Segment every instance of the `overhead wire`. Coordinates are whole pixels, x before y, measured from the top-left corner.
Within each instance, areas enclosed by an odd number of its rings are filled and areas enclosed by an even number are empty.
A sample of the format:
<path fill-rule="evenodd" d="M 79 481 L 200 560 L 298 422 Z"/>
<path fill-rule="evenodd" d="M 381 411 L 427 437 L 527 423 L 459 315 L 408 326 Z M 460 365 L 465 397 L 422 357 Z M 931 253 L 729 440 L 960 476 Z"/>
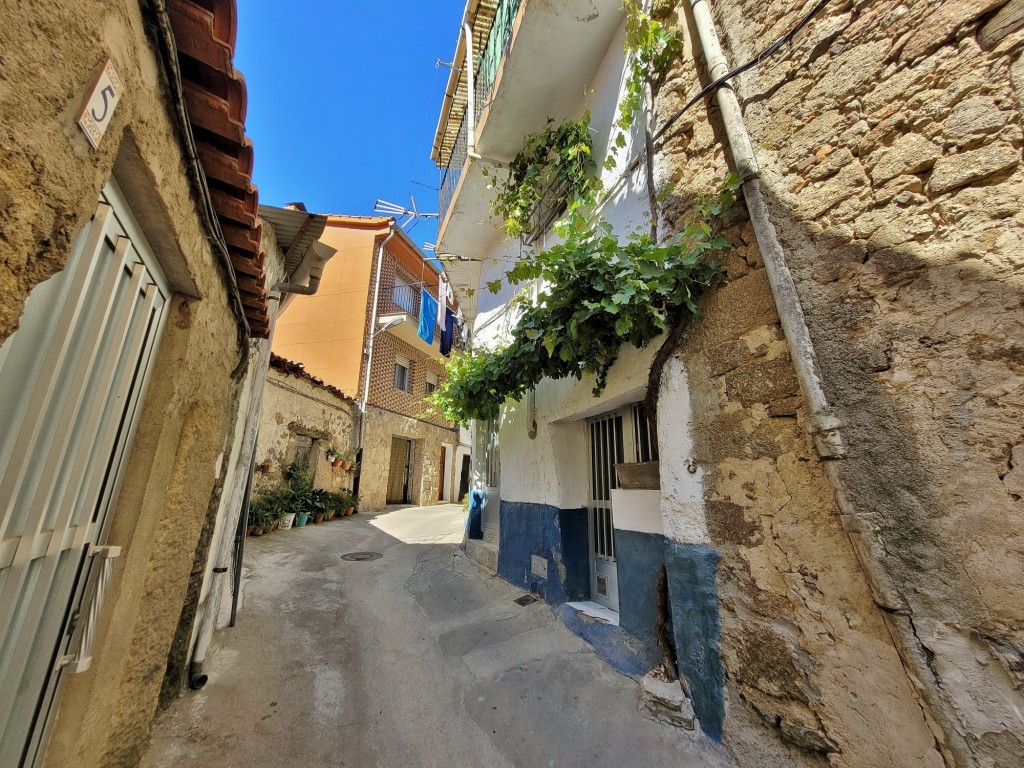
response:
<path fill-rule="evenodd" d="M 758 65 L 788 43 L 819 13 L 827 6 L 830 0 L 820 0 L 800 20 L 795 26 L 756 56 L 726 73 L 702 89 L 666 121 L 652 136 L 652 142 L 656 142 L 691 108 L 707 96 L 728 83 L 732 79 Z M 610 192 L 631 176 L 639 164 L 645 158 L 645 153 L 638 153 L 625 167 L 623 171 L 610 187 L 605 203 L 610 196 Z"/>

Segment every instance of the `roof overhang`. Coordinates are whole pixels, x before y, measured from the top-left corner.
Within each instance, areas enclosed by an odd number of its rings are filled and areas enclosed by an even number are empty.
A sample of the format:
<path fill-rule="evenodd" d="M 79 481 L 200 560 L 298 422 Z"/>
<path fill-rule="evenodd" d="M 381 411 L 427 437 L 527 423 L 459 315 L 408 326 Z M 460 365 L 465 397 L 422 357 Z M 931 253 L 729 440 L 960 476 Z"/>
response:
<path fill-rule="evenodd" d="M 237 31 L 237 14 L 234 0 L 167 0 L 167 10 L 174 36 L 185 103 L 194 139 L 213 205 L 231 260 L 246 319 L 252 336 L 264 338 L 269 334 L 268 297 L 264 254 L 260 246 L 261 226 L 258 215 L 258 192 L 252 181 L 253 159 L 252 143 L 245 135 L 247 95 L 244 79 L 232 64 Z"/>

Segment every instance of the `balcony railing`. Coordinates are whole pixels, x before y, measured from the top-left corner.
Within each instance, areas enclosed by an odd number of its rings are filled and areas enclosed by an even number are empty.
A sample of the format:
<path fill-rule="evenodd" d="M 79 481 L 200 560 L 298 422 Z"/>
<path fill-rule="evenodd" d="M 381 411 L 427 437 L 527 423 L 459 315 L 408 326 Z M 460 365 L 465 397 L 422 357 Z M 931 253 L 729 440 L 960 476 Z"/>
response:
<path fill-rule="evenodd" d="M 439 222 L 443 223 L 452 200 L 467 157 L 467 132 L 468 122 L 464 115 L 453 149 L 451 157 L 443 178 L 439 194 Z"/>
<path fill-rule="evenodd" d="M 414 317 L 418 317 L 419 291 L 417 287 L 409 285 L 396 285 L 393 289 L 392 297 L 394 304 Z"/>
<path fill-rule="evenodd" d="M 511 35 L 512 29 L 521 0 L 501 0 L 498 5 L 486 45 L 477 58 L 474 82 L 474 107 L 473 124 L 476 125 L 485 106 L 489 103 L 495 79 Z M 442 182 L 439 197 L 439 222 L 443 224 L 467 158 L 468 138 L 468 120 L 464 114 Z"/>

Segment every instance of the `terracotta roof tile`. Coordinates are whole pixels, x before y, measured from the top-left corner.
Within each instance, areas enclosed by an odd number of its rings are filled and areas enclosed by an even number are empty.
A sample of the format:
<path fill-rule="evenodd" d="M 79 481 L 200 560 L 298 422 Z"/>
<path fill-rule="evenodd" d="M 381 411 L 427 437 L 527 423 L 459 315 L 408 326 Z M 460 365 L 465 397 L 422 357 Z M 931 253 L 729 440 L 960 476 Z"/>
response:
<path fill-rule="evenodd" d="M 321 379 L 305 371 L 304 364 L 286 359 L 278 355 L 271 353 L 270 367 L 288 375 L 293 375 L 304 379 L 310 382 L 316 386 L 324 389 L 341 398 L 350 402 L 354 403 L 355 399 L 348 395 L 338 388 L 333 385 L 328 384 Z"/>
<path fill-rule="evenodd" d="M 261 226 L 258 216 L 258 191 L 252 183 L 253 151 L 251 142 L 245 135 L 247 95 L 244 77 L 234 68 L 233 58 L 237 29 L 237 10 L 234 0 L 169 0 L 168 8 L 177 46 L 186 104 L 204 171 L 210 182 L 210 192 L 235 269 L 245 314 L 253 336 L 266 338 L 269 333 L 267 306 L 268 296 L 264 254 L 260 246 Z"/>

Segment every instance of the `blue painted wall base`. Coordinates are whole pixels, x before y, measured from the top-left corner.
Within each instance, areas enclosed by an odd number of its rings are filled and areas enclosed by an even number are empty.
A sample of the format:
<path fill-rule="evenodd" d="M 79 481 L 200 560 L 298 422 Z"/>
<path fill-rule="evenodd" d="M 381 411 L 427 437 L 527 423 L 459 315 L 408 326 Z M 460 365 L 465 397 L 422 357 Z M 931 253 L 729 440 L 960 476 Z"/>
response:
<path fill-rule="evenodd" d="M 636 679 L 641 678 L 660 662 L 660 654 L 656 646 L 619 626 L 614 626 L 581 613 L 566 604 L 552 608 L 554 612 L 572 632 L 590 644 L 602 659 L 615 669 Z"/>
<path fill-rule="evenodd" d="M 589 594 L 589 573 L 587 513 L 585 509 L 562 510 L 551 505 L 500 500 L 500 532 L 497 574 L 514 585 L 537 594 L 553 605 L 587 598 Z M 532 561 L 533 554 L 546 560 L 547 577 L 533 572 Z"/>
<path fill-rule="evenodd" d="M 614 529 L 619 601 L 620 626 L 642 639 L 646 643 L 657 649 L 657 582 L 664 559 L 665 539 L 663 535 Z"/>
<path fill-rule="evenodd" d="M 695 712 L 704 731 L 713 739 L 720 740 L 725 716 L 725 681 L 720 652 L 720 627 L 716 575 L 719 553 L 706 547 L 682 544 L 666 540 L 665 559 L 679 672 L 690 684 Z"/>

